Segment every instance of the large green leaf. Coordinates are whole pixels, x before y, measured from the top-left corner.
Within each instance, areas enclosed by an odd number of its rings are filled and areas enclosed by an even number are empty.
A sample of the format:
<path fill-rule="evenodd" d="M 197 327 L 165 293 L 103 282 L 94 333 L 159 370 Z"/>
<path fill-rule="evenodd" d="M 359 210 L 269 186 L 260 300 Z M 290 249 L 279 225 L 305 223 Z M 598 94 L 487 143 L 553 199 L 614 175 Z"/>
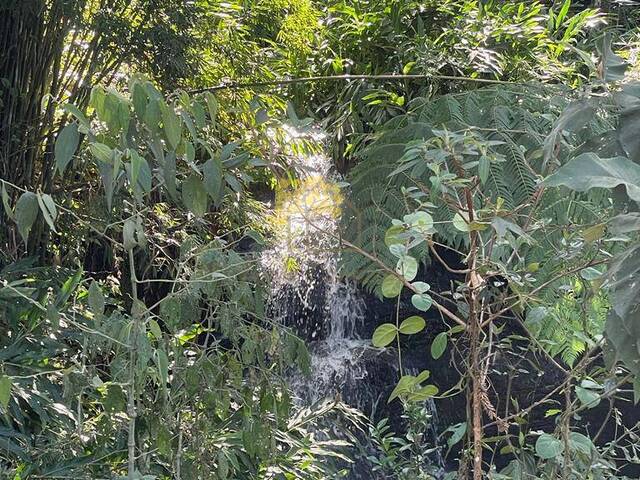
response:
<path fill-rule="evenodd" d="M 595 188 L 613 188 L 620 185 L 624 185 L 630 198 L 636 201 L 640 201 L 640 166 L 625 157 L 601 158 L 593 153 L 585 153 L 576 157 L 561 167 L 543 182 L 548 186 L 565 186 L 574 190 L 583 192 Z"/>
<path fill-rule="evenodd" d="M 219 157 L 213 156 L 203 165 L 204 187 L 216 206 L 220 201 L 223 184 L 223 168 Z"/>
<path fill-rule="evenodd" d="M 201 180 L 197 175 L 193 174 L 182 183 L 182 196 L 185 206 L 198 217 L 201 217 L 205 215 L 208 209 L 208 202 L 207 193 Z"/>
<path fill-rule="evenodd" d="M 556 154 L 559 142 L 561 141 L 563 132 L 568 131 L 572 132 L 578 130 L 588 123 L 594 117 L 595 111 L 592 102 L 588 99 L 574 101 L 566 108 L 565 108 L 560 116 L 556 121 L 552 130 L 545 140 L 543 147 L 543 154 L 544 158 L 543 162 L 544 168 Z"/>
<path fill-rule="evenodd" d="M 165 135 L 171 148 L 175 150 L 179 145 L 182 134 L 182 124 L 181 119 L 175 112 L 172 107 L 163 102 L 160 105 L 160 107 Z"/>
<path fill-rule="evenodd" d="M 59 134 L 57 138 L 54 150 L 56 167 L 60 174 L 63 174 L 65 169 L 72 159 L 75 152 L 78 146 L 80 137 L 78 129 L 78 124 L 74 122 L 65 126 Z"/>
<path fill-rule="evenodd" d="M 45 220 L 53 232 L 56 232 L 55 225 L 55 221 L 58 214 L 56 205 L 51 196 L 47 194 L 37 194 L 37 198 L 39 206 Z"/>
<path fill-rule="evenodd" d="M 640 84 L 636 83 L 632 83 L 624 86 L 621 92 L 616 96 L 616 100 L 622 109 L 616 131 L 618 140 L 629 158 L 635 161 L 640 161 L 640 135 L 638 135 L 640 128 Z"/>
<path fill-rule="evenodd" d="M 634 375 L 640 375 L 640 310 L 638 306 L 638 300 L 640 293 L 640 284 L 638 280 L 640 273 L 640 245 L 636 245 L 616 256 L 610 267 L 608 274 L 610 278 L 610 295 L 612 308 L 608 316 L 605 328 L 605 334 L 609 347 L 614 351 L 616 359 L 621 360 Z"/>
<path fill-rule="evenodd" d="M 543 459 L 552 459 L 556 457 L 562 453 L 563 449 L 563 445 L 561 441 L 552 436 L 545 433 L 540 436 L 536 442 L 535 447 L 536 454 Z"/>
<path fill-rule="evenodd" d="M 30 232 L 37 218 L 39 209 L 38 197 L 35 193 L 29 192 L 25 192 L 20 197 L 17 202 L 15 210 L 16 223 L 17 223 L 19 232 L 25 243 L 27 243 Z"/>

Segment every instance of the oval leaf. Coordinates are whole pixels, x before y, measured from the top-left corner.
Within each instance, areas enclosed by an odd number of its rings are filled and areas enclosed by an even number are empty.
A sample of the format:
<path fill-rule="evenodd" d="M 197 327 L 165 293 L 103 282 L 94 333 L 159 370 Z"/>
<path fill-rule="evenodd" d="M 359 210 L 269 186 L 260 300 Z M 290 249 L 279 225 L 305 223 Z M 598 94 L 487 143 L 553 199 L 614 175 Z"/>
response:
<path fill-rule="evenodd" d="M 448 337 L 447 332 L 440 332 L 435 338 L 431 345 L 431 354 L 434 359 L 439 359 L 443 354 L 446 349 L 447 345 Z"/>
<path fill-rule="evenodd" d="M 555 458 L 562 453 L 563 449 L 563 445 L 561 441 L 550 435 L 545 433 L 540 436 L 537 440 L 535 445 L 535 449 L 536 453 L 540 458 L 545 459 L 550 459 Z"/>
<path fill-rule="evenodd" d="M 17 223 L 19 232 L 26 245 L 32 227 L 38 215 L 39 205 L 37 194 L 30 192 L 25 192 L 20 197 L 17 202 L 15 210 L 16 223 Z"/>
<path fill-rule="evenodd" d="M 432 298 L 427 294 L 414 294 L 411 299 L 413 306 L 417 309 L 421 311 L 427 311 L 431 307 L 432 303 Z"/>
<path fill-rule="evenodd" d="M 400 225 L 394 225 L 388 229 L 385 233 L 385 244 L 389 247 L 392 245 L 402 243 L 403 241 L 402 236 L 404 232 L 404 227 Z"/>
<path fill-rule="evenodd" d="M 467 232 L 471 231 L 471 229 L 468 220 L 463 214 L 459 212 L 454 215 L 452 222 L 454 227 L 458 230 L 463 232 Z"/>
<path fill-rule="evenodd" d="M 424 329 L 426 325 L 425 320 L 421 317 L 416 315 L 408 318 L 404 320 L 401 324 L 399 328 L 400 333 L 409 335 L 418 333 Z"/>
<path fill-rule="evenodd" d="M 391 343 L 396 338 L 397 332 L 395 325 L 388 323 L 386 323 L 381 325 L 375 330 L 373 335 L 372 342 L 374 346 L 380 348 L 385 347 Z"/>
<path fill-rule="evenodd" d="M 392 298 L 397 297 L 400 293 L 402 289 L 403 285 L 402 281 L 394 275 L 389 275 L 384 278 L 382 285 L 382 295 L 387 298 Z"/>
<path fill-rule="evenodd" d="M 413 257 L 409 256 L 402 256 L 398 261 L 396 268 L 397 273 L 403 276 L 407 281 L 411 281 L 416 277 L 418 270 L 418 264 L 417 260 Z"/>

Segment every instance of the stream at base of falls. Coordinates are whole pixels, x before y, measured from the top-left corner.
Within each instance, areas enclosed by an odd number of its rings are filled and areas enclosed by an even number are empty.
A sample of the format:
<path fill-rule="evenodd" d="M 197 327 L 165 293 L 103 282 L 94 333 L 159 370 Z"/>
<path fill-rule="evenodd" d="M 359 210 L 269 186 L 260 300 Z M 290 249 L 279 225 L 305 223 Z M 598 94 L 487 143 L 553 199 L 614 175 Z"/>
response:
<path fill-rule="evenodd" d="M 342 193 L 339 186 L 340 178 L 333 170 L 331 160 L 322 155 L 297 156 L 299 180 L 295 186 L 279 193 L 274 210 L 275 234 L 272 244 L 262 255 L 262 273 L 271 282 L 270 311 L 273 318 L 293 330 L 306 342 L 310 352 L 310 375 L 293 374 L 290 383 L 296 401 L 302 406 L 308 406 L 328 398 L 338 399 L 362 412 L 374 423 L 393 413 L 399 420 L 402 407 L 395 404 L 395 412 L 390 412 L 387 399 L 399 377 L 396 353 L 391 349 L 378 349 L 373 347 L 369 338 L 361 338 L 359 334 L 366 323 L 366 303 L 354 285 L 339 277 L 339 227 Z M 361 458 L 356 458 L 348 479 L 376 479 L 366 456 L 373 453 L 371 445 L 366 445 L 368 438 L 362 438 Z M 437 436 L 436 427 L 437 417 L 433 402 L 424 403 L 431 418 L 429 432 L 431 446 L 435 448 Z M 442 471 L 442 459 L 437 448 L 430 459 L 436 479 Z"/>

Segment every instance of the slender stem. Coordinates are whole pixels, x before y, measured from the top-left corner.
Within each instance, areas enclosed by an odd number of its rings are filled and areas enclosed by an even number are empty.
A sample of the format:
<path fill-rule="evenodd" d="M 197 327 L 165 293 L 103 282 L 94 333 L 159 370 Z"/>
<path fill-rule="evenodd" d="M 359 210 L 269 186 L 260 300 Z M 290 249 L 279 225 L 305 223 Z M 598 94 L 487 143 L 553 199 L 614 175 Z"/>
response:
<path fill-rule="evenodd" d="M 129 249 L 128 253 L 129 257 L 130 275 L 133 302 L 132 306 L 133 322 L 129 335 L 130 351 L 129 360 L 130 364 L 127 413 L 129 417 L 128 446 L 128 479 L 133 480 L 135 477 L 135 450 L 136 446 L 135 431 L 135 427 L 137 414 L 136 410 L 135 401 L 136 394 L 135 387 L 135 381 L 136 379 L 135 370 L 138 332 L 139 328 L 139 318 L 137 304 L 138 300 L 137 287 L 133 249 Z"/>
<path fill-rule="evenodd" d="M 478 232 L 472 229 L 469 233 L 470 244 L 468 258 L 468 271 L 466 277 L 466 284 L 469 290 L 467 301 L 469 309 L 468 325 L 470 342 L 470 361 L 471 393 L 473 456 L 473 480 L 482 480 L 483 472 L 483 425 L 482 402 L 484 397 L 483 386 L 483 370 L 480 357 L 481 344 L 480 335 L 482 328 L 481 307 L 478 293 L 482 280 L 477 270 L 477 264 L 479 243 Z M 475 215 L 472 192 L 470 187 L 466 187 L 463 191 L 470 225 L 475 219 Z M 456 160 L 455 165 L 461 173 L 462 170 Z"/>
<path fill-rule="evenodd" d="M 400 318 L 399 320 L 400 314 L 400 294 L 397 298 L 396 309 L 396 339 L 398 355 L 398 364 L 399 368 L 400 376 L 403 376 L 402 357 L 401 351 L 400 336 L 399 328 Z"/>
<path fill-rule="evenodd" d="M 564 448 L 563 480 L 569 480 L 571 475 L 571 457 L 570 440 L 571 418 L 573 414 L 572 409 L 571 391 L 572 375 L 570 372 L 567 377 L 565 392 L 565 410 L 562 425 L 562 432 Z"/>

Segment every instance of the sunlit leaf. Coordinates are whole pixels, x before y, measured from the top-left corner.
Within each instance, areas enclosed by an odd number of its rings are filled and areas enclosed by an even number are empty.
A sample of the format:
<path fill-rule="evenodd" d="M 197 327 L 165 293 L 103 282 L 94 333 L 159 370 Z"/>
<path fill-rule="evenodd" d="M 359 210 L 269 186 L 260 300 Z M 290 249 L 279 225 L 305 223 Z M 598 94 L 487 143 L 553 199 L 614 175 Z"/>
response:
<path fill-rule="evenodd" d="M 403 285 L 402 281 L 395 276 L 390 274 L 385 277 L 382 284 L 382 295 L 387 298 L 392 298 L 397 297 L 400 293 L 402 289 Z"/>
<path fill-rule="evenodd" d="M 409 335 L 418 333 L 424 329 L 426 325 L 425 321 L 421 316 L 414 315 L 406 319 L 400 324 L 399 329 L 400 333 Z"/>
<path fill-rule="evenodd" d="M 380 348 L 385 347 L 395 340 L 398 331 L 395 325 L 389 323 L 385 323 L 376 328 L 372 338 L 372 342 L 374 346 Z"/>

